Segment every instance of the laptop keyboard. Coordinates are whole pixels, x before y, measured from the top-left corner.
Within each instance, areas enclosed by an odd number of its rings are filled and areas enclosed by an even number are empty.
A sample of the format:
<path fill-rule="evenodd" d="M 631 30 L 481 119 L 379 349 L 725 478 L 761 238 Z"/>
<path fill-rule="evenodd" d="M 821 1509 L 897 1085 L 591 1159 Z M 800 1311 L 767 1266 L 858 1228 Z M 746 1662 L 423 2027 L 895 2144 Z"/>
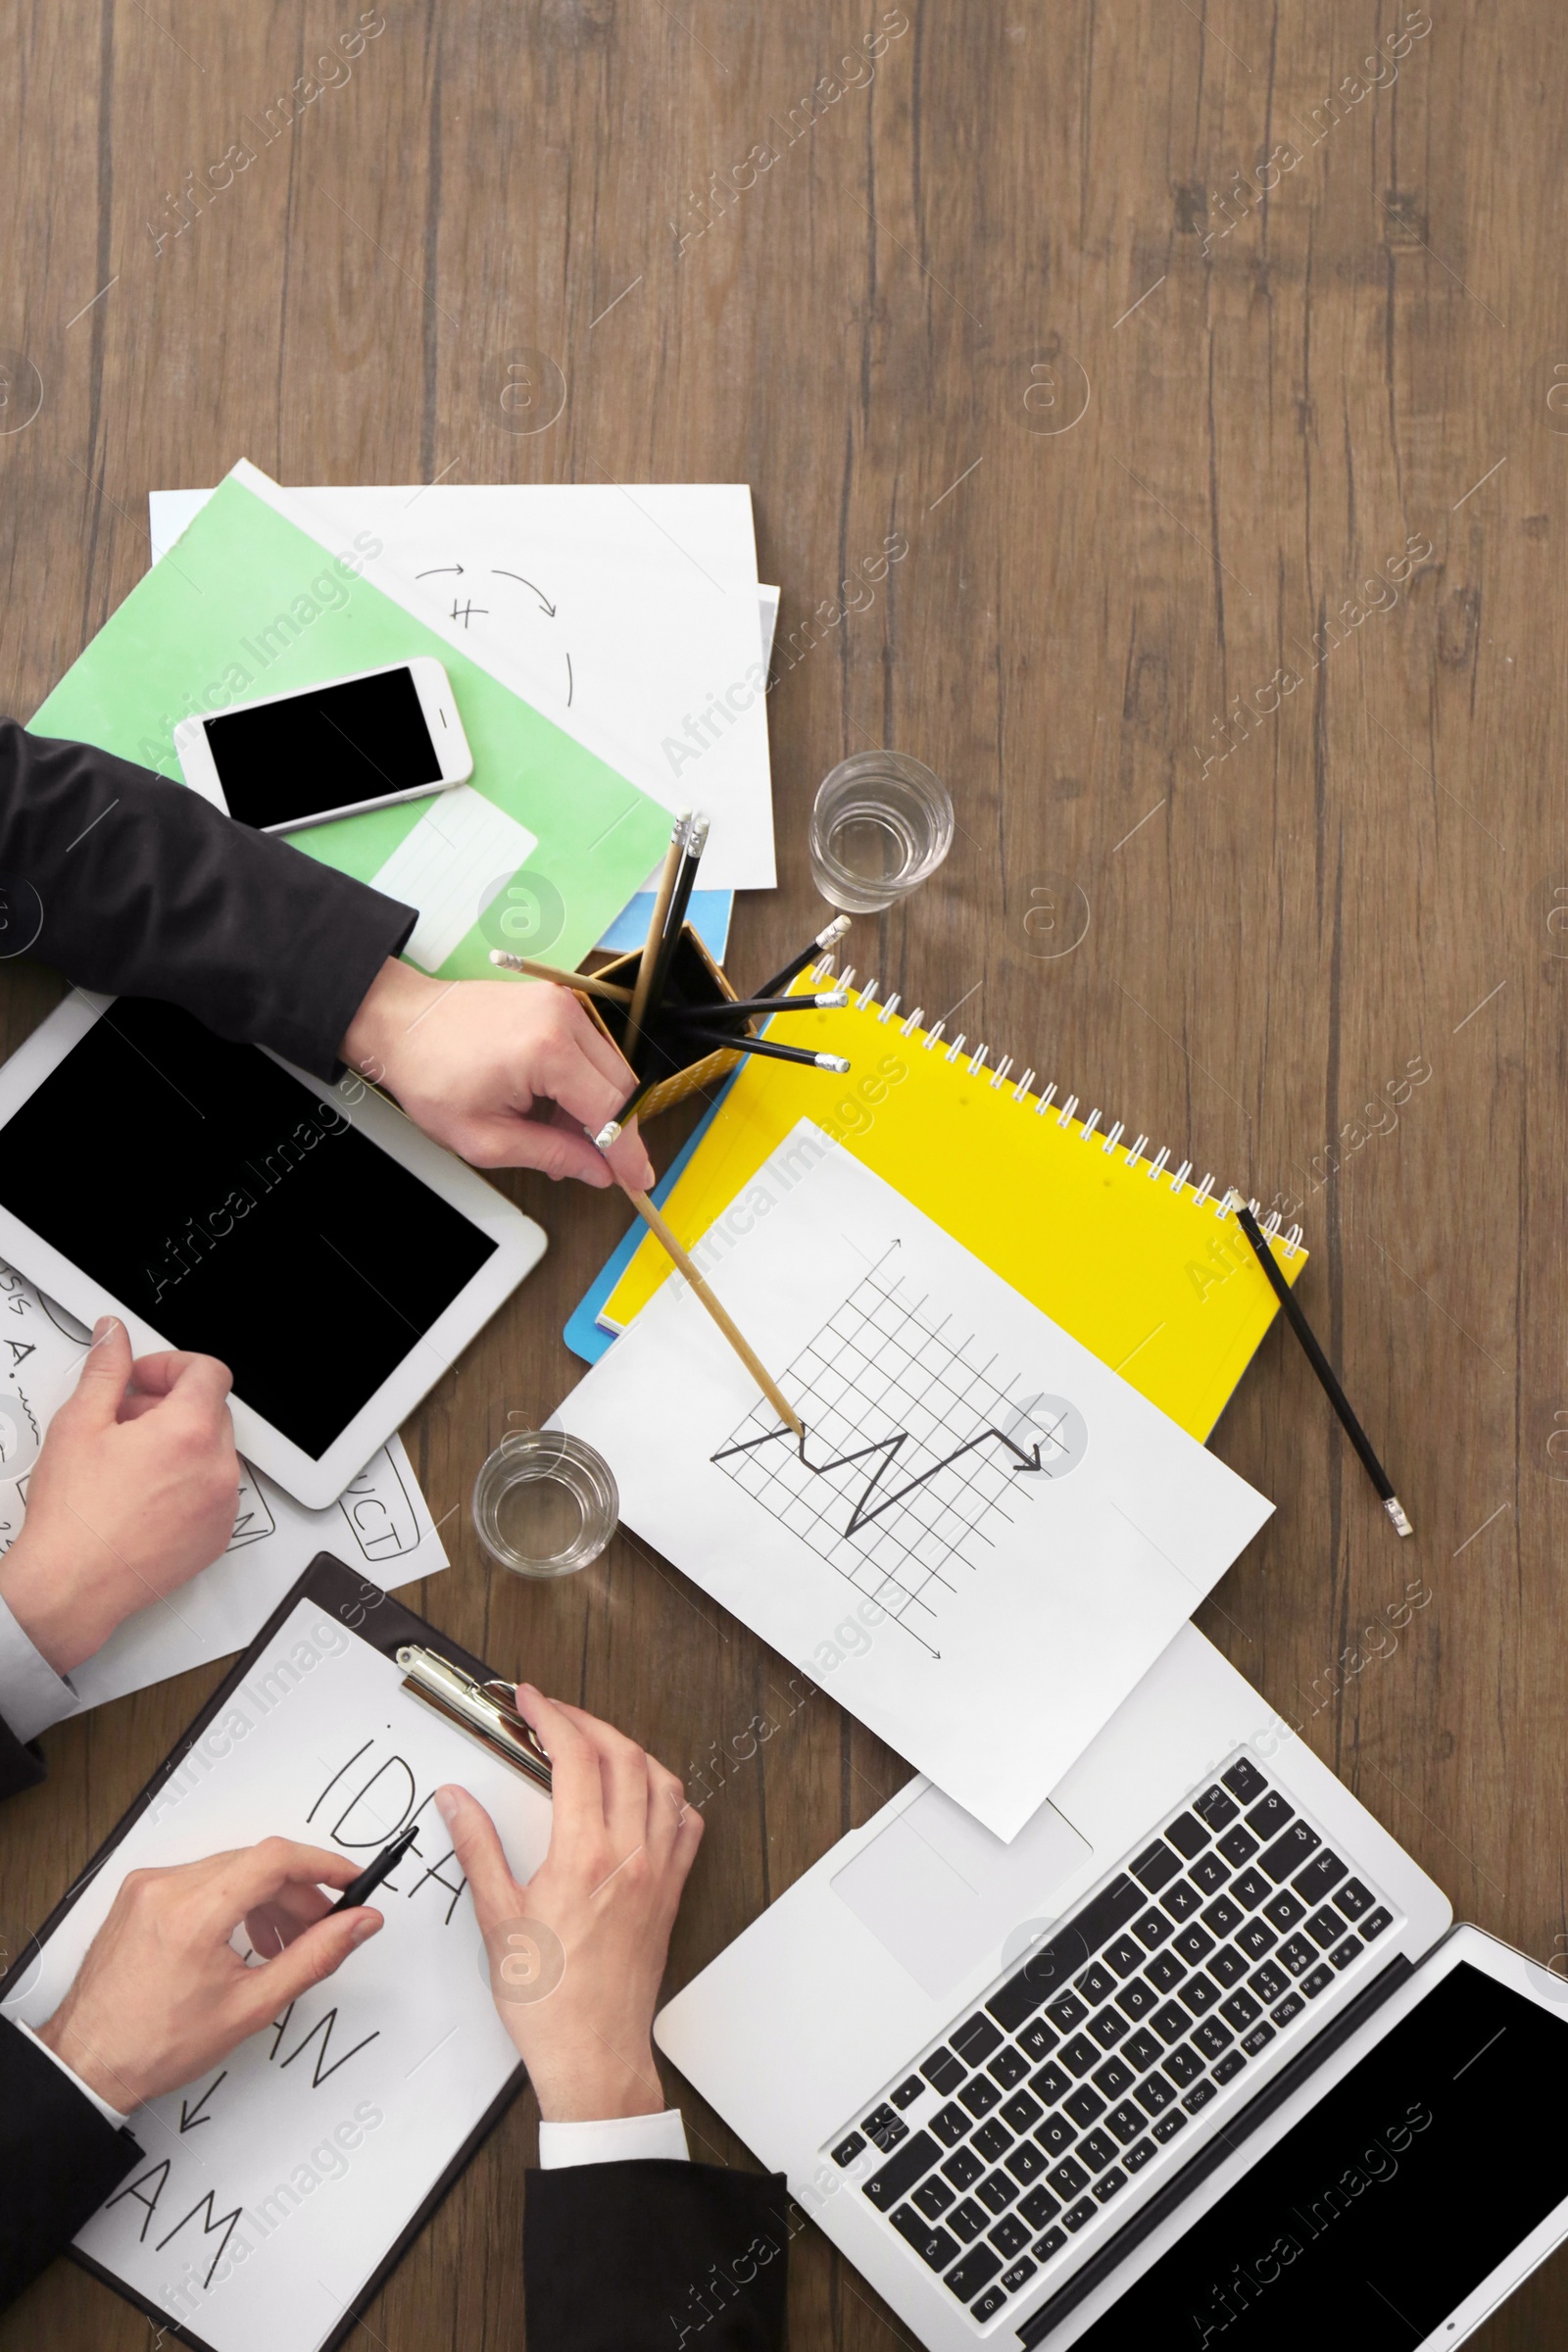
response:
<path fill-rule="evenodd" d="M 898 2234 L 982 2325 L 1042 2277 L 1078 2232 L 1145 2172 L 1182 2159 L 1181 2136 L 1190 2121 L 1228 2090 L 1233 2104 L 1248 2095 L 1248 2066 L 1284 2035 L 1302 2032 L 1311 2005 L 1394 1925 L 1395 1911 L 1245 1750 L 1169 1820 L 1077 1914 L 1062 1923 L 971 2013 L 965 2015 L 826 2152 Z"/>

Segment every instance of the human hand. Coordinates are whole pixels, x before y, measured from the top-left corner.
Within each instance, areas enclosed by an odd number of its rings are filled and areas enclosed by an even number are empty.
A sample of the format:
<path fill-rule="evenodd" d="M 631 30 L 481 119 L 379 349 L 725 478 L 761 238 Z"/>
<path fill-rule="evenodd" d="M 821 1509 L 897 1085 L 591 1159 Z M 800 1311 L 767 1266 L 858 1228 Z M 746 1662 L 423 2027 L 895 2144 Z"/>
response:
<path fill-rule="evenodd" d="M 37 2034 L 81 2080 L 122 2114 L 196 2079 L 316 1984 L 333 1974 L 352 1950 L 381 1929 L 382 1914 L 361 1906 L 334 1916 L 321 1886 L 347 1887 L 362 1864 L 336 1852 L 276 1838 L 182 1866 L 133 1871 L 126 1876 L 64 2000 Z M 241 1919 L 262 1965 L 246 1965 L 228 1939 Z"/>
<path fill-rule="evenodd" d="M 55 1413 L 28 1482 L 25 1525 L 0 1564 L 0 1595 L 49 1665 L 62 1675 L 95 1652 L 123 1618 L 180 1586 L 221 1555 L 233 1532 L 240 1472 L 226 1402 L 232 1377 L 225 1366 L 209 1356 L 172 1351 L 132 1359 L 128 1334 L 121 1320 L 101 1318 L 73 1395 Z"/>
<path fill-rule="evenodd" d="M 601 1154 L 583 1129 L 596 1131 L 610 1119 L 636 1084 L 635 1074 L 568 990 L 547 983 L 435 980 L 390 958 L 367 994 L 339 1050 L 344 1062 L 391 1090 L 409 1116 L 429 1135 L 478 1167 L 521 1166 L 604 1188 L 615 1180 L 646 1191 L 655 1174 L 632 1121 L 607 1155 Z"/>
<path fill-rule="evenodd" d="M 523 1684 L 516 1702 L 553 1760 L 554 1821 L 547 1859 L 524 1886 L 514 1882 L 490 1816 L 467 1791 L 450 1785 L 437 1789 L 435 1801 L 446 1823 L 489 1947 L 498 2014 L 525 2062 L 546 2121 L 598 2120 L 660 2111 L 665 2103 L 652 2053 L 652 2019 L 680 1894 L 701 1840 L 703 1824 L 678 1780 L 629 1739 L 572 1705 L 550 1701 Z M 514 1945 L 528 1974 L 521 1984 L 508 1982 L 505 1930 L 524 1928 Z"/>

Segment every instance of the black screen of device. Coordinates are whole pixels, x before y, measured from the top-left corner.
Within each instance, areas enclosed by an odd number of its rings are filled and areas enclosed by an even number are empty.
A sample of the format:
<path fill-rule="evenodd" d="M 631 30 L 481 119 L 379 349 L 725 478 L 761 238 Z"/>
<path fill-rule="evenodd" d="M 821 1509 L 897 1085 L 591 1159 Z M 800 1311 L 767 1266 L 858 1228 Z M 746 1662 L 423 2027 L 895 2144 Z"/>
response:
<path fill-rule="evenodd" d="M 179 1008 L 144 1001 L 117 1001 L 0 1130 L 0 1203 L 180 1348 L 215 1354 L 231 1368 L 235 1394 L 309 1455 L 318 1459 L 407 1355 L 418 1360 L 423 1335 L 496 1250 L 496 1242 L 257 1048 L 220 1041 Z"/>
<path fill-rule="evenodd" d="M 231 817 L 259 829 L 286 824 L 331 809 L 441 782 L 441 766 L 411 671 L 405 667 L 362 679 L 323 686 L 281 701 L 237 709 L 205 720 L 206 734 Z"/>
<path fill-rule="evenodd" d="M 1561 2017 L 1461 1962 L 1082 2337 L 1074 2352 L 1124 2352 L 1128 2344 L 1211 2345 L 1230 2352 L 1318 2338 L 1352 2345 L 1417 2345 L 1568 2195 L 1568 2134 L 1541 2123 L 1568 2109 L 1568 1985 Z"/>

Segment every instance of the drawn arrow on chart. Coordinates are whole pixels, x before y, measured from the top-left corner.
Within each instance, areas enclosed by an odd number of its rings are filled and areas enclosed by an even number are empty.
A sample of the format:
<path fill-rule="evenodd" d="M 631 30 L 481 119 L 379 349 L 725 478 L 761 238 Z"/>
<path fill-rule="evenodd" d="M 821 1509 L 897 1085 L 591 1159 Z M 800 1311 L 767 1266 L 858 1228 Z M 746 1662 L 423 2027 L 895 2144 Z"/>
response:
<path fill-rule="evenodd" d="M 226 2076 L 226 2068 L 219 2075 L 197 2102 L 194 2110 L 188 2110 L 186 2103 L 182 2098 L 178 2130 L 181 2134 L 192 2129 L 213 2119 L 209 2116 L 201 2114 L 201 2110 Z"/>
<path fill-rule="evenodd" d="M 541 608 L 548 617 L 556 617 L 558 607 L 545 598 L 544 593 L 537 585 L 523 576 L 492 566 L 493 576 L 505 576 L 518 580 L 521 584 L 529 586 L 540 600 Z"/>
<path fill-rule="evenodd" d="M 432 567 L 427 570 L 416 573 L 416 577 L 435 576 L 439 573 L 450 572 L 455 572 L 461 575 L 466 567 L 460 563 L 449 566 Z"/>

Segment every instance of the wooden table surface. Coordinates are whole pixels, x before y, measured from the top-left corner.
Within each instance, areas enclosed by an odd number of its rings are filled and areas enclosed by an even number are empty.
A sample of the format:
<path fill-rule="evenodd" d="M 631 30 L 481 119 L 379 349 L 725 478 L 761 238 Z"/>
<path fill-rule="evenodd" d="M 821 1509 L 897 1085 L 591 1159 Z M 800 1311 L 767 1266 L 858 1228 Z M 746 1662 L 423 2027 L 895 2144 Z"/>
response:
<path fill-rule="evenodd" d="M 1544 0 L 1471 10 L 1250 0 L 908 0 L 894 10 L 766 9 L 736 0 L 535 0 L 523 7 L 18 0 L 0 159 L 11 228 L 0 312 L 4 708 L 27 715 L 146 566 L 148 488 L 210 481 L 244 454 L 283 481 L 749 480 L 762 574 L 784 592 L 770 714 L 781 888 L 738 903 L 731 969 L 753 979 L 814 928 L 804 834 L 816 780 L 853 749 L 894 743 L 949 781 L 960 827 L 947 867 L 905 912 L 857 927 L 852 960 L 920 1002 L 1303 1221 L 1313 1256 L 1302 1294 L 1417 1522 L 1398 1544 L 1292 1343 L 1271 1332 L 1213 1443 L 1280 1506 L 1199 1622 L 1472 1918 L 1544 1961 L 1568 1947 L 1561 1726 L 1568 1447 L 1563 1197 L 1568 897 L 1561 695 L 1568 366 L 1560 207 L 1568 21 Z M 668 1977 L 678 1986 L 908 1772 L 822 1694 L 782 1707 L 779 1659 L 630 1539 L 564 1587 L 530 1590 L 488 1570 L 466 1517 L 472 1476 L 511 1413 L 540 1417 L 580 1375 L 560 1327 L 627 1220 L 616 1200 L 515 1179 L 506 1189 L 549 1229 L 551 1253 L 405 1432 L 455 1565 L 414 1596 L 440 1627 L 616 1722 L 691 1776 L 769 1711 L 777 1733 L 715 1787 Z M 215 1666 L 48 1733 L 49 1782 L 6 1808 L 0 1932 L 17 1948 L 218 1679 Z M 521 2342 L 518 2221 L 535 2122 L 518 2106 L 402 2264 L 365 2325 L 383 2352 Z M 130 2307 L 62 2263 L 0 2325 L 0 2347 L 129 2351 L 154 2333 Z M 810 2229 L 793 2250 L 792 2343 L 859 2352 L 909 2337 Z M 1481 2335 L 1493 2352 L 1563 2337 L 1568 2261 L 1558 2258 Z M 0 977 L 7 1052 L 55 1001 L 54 976 L 14 963 Z M 500 402 L 518 353 L 544 354 L 564 380 L 560 416 Z M 755 2161 L 677 2082 L 698 2154 Z M 102 1137 L 105 1212 L 137 1137 Z M 1387 1617 L 1415 1579 L 1428 1597 L 1396 1634 Z"/>

